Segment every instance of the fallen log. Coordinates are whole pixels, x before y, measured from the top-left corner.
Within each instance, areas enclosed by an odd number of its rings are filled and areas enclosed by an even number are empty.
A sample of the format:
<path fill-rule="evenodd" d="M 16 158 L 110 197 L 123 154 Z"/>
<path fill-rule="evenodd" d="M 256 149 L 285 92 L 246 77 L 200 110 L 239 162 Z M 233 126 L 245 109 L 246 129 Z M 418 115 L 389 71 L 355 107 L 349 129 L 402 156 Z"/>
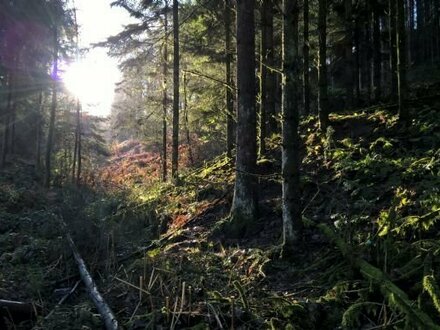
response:
<path fill-rule="evenodd" d="M 105 301 L 99 292 L 95 283 L 93 279 L 88 271 L 85 263 L 78 251 L 71 236 L 67 230 L 67 227 L 63 221 L 63 226 L 65 230 L 66 238 L 72 251 L 73 255 L 78 267 L 81 278 L 86 287 L 86 289 L 89 295 L 102 318 L 106 329 L 109 330 L 118 330 L 118 323 L 111 309 Z"/>
<path fill-rule="evenodd" d="M 378 286 L 382 294 L 389 304 L 400 310 L 410 320 L 416 325 L 418 329 L 425 329 L 440 330 L 440 326 L 435 324 L 431 317 L 419 308 L 411 301 L 406 293 L 395 284 L 391 280 L 386 273 L 362 259 L 352 254 L 352 251 L 342 238 L 337 235 L 330 227 L 324 224 L 317 225 L 325 236 L 338 247 L 342 255 L 350 262 L 351 266 L 359 270 L 362 275 L 366 280 L 371 281 Z"/>

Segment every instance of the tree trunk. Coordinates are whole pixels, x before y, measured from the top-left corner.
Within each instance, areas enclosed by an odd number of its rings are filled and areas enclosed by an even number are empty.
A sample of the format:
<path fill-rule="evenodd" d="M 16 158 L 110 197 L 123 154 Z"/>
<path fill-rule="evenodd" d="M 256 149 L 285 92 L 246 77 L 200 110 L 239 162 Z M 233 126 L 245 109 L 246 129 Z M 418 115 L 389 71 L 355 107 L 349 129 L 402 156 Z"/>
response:
<path fill-rule="evenodd" d="M 234 147 L 234 142 L 235 138 L 234 133 L 234 111 L 233 98 L 233 94 L 232 61 L 232 40 L 231 36 L 232 6 L 231 0 L 225 0 L 224 16 L 225 32 L 225 67 L 226 75 L 225 77 L 227 85 L 225 89 L 226 95 L 227 126 L 227 157 L 232 159 L 232 151 Z"/>
<path fill-rule="evenodd" d="M 77 129 L 78 133 L 77 138 L 78 145 L 77 154 L 77 161 L 78 165 L 77 166 L 76 181 L 76 185 L 79 185 L 80 183 L 81 174 L 82 170 L 82 146 L 81 125 L 81 105 L 78 100 L 77 109 Z"/>
<path fill-rule="evenodd" d="M 275 80 L 273 71 L 274 61 L 274 36 L 273 17 L 274 5 L 273 0 L 264 0 L 261 7 L 261 29 L 261 43 L 262 47 L 261 52 L 261 105 L 260 112 L 261 116 L 260 127 L 260 155 L 264 155 L 266 147 L 265 143 L 265 139 L 276 131 L 275 112 Z"/>
<path fill-rule="evenodd" d="M 435 57 L 438 62 L 440 59 L 440 5 L 439 1 L 434 1 L 434 15 L 433 19 L 434 25 L 433 34 L 435 49 Z"/>
<path fill-rule="evenodd" d="M 58 34 L 56 26 L 53 31 L 54 43 L 54 64 L 52 76 L 52 102 L 51 106 L 49 123 L 45 162 L 45 187 L 49 189 L 51 177 L 51 160 L 53 144 L 53 140 L 55 125 L 55 120 L 57 105 L 57 88 L 58 66 Z"/>
<path fill-rule="evenodd" d="M 12 87 L 8 93 L 8 103 L 9 123 L 7 131 L 9 131 L 10 136 L 7 140 L 9 141 L 9 145 L 6 150 L 10 154 L 15 154 L 15 135 L 17 116 L 17 94 L 19 90 L 17 84 L 18 83 L 17 79 L 19 63 L 19 53 L 14 58 L 12 78 L 10 87 Z"/>
<path fill-rule="evenodd" d="M 413 48 L 414 40 L 414 25 L 415 21 L 414 12 L 414 0 L 408 0 L 408 12 L 407 19 L 408 23 L 407 36 L 407 62 L 412 64 L 413 60 L 413 54 L 414 46 Z"/>
<path fill-rule="evenodd" d="M 365 55 L 366 53 L 365 60 L 365 83 L 367 90 L 368 104 L 371 104 L 373 91 L 374 87 L 373 74 L 373 65 L 372 61 L 373 57 L 373 49 L 372 45 L 373 41 L 371 28 L 372 12 L 371 4 L 369 1 L 366 5 L 367 9 L 367 18 L 365 26 Z"/>
<path fill-rule="evenodd" d="M 423 60 L 423 29 L 422 0 L 416 0 L 416 4 L 415 6 L 417 14 L 416 21 L 417 27 L 415 40 L 413 40 L 415 45 L 415 51 L 413 55 L 415 58 L 416 63 L 419 65 Z M 394 7 L 395 5 L 395 1 L 397 0 L 388 0 L 391 2 L 389 3 L 394 3 Z M 394 9 L 394 17 L 396 17 L 396 9 Z M 390 17 L 392 14 L 390 10 L 390 12 Z M 396 21 L 395 18 L 394 21 Z M 396 35 L 396 33 L 393 34 Z M 397 97 L 397 92 L 396 95 Z"/>
<path fill-rule="evenodd" d="M 409 113 L 407 108 L 405 105 L 405 98 L 407 89 L 406 86 L 406 47 L 405 24 L 405 15 L 404 0 L 397 0 L 397 37 L 398 43 L 397 47 L 398 71 L 398 92 L 399 120 L 402 122 L 407 122 Z"/>
<path fill-rule="evenodd" d="M 194 164 L 194 160 L 191 143 L 189 126 L 188 105 L 187 84 L 188 84 L 186 71 L 185 73 L 184 71 L 183 78 L 183 88 L 184 106 L 183 110 L 184 116 L 184 120 L 186 137 L 188 148 L 188 154 L 191 166 L 195 165 Z"/>
<path fill-rule="evenodd" d="M 298 0 L 285 0 L 284 6 L 283 33 L 283 68 L 284 80 L 282 98 L 282 112 L 283 116 L 282 127 L 282 187 L 283 209 L 283 249 L 286 254 L 293 250 L 293 245 L 298 242 L 300 232 L 302 228 L 301 211 L 301 203 L 299 183 L 300 172 L 299 145 L 300 141 L 298 129 L 299 121 L 300 72 L 299 67 L 300 64 L 298 51 L 299 47 L 298 25 L 299 9 Z"/>
<path fill-rule="evenodd" d="M 433 7 L 431 1 L 426 1 L 425 5 L 426 7 L 425 11 L 427 26 L 427 34 L 426 32 L 427 38 L 428 54 L 430 62 L 430 63 L 433 67 L 434 63 L 434 40 L 433 31 L 434 33 L 433 24 Z M 409 63 L 408 60 L 407 58 L 407 63 Z"/>
<path fill-rule="evenodd" d="M 354 61 L 355 59 L 354 76 L 355 89 L 356 101 L 356 105 L 358 108 L 361 104 L 361 64 L 360 47 L 360 43 L 361 29 L 359 19 L 357 19 L 355 24 L 354 37 L 355 56 Z"/>
<path fill-rule="evenodd" d="M 396 14 L 397 16 L 396 0 L 389 0 L 389 22 L 390 26 L 389 28 L 390 50 L 390 60 L 391 82 L 391 100 L 397 102 L 398 98 L 398 92 L 397 59 L 397 37 L 396 39 L 397 33 L 397 23 Z"/>
<path fill-rule="evenodd" d="M 168 71 L 168 8 L 168 0 L 165 1 L 164 24 L 164 31 L 165 37 L 163 47 L 163 65 L 162 69 L 163 79 L 163 92 L 162 105 L 163 109 L 162 120 L 162 181 L 165 182 L 167 181 L 167 115 L 168 99 L 167 95 Z"/>
<path fill-rule="evenodd" d="M 345 64 L 345 79 L 346 99 L 346 108 L 351 108 L 353 105 L 353 56 L 352 52 L 353 42 L 352 34 L 353 30 L 352 23 L 352 0 L 345 0 Z"/>
<path fill-rule="evenodd" d="M 329 123 L 328 103 L 327 78 L 327 66 L 326 62 L 327 54 L 327 47 L 326 43 L 327 39 L 327 0 L 319 0 L 318 26 L 319 42 L 319 74 L 318 109 L 319 115 L 320 129 L 325 132 Z"/>
<path fill-rule="evenodd" d="M 10 140 L 9 138 L 10 144 L 10 154 L 15 154 L 15 138 L 16 132 L 17 112 L 17 89 L 15 89 L 12 96 L 13 98 L 12 102 L 11 115 L 11 121 Z"/>
<path fill-rule="evenodd" d="M 2 148 L 3 146 L 0 165 L 1 168 L 5 167 L 8 153 L 9 153 L 9 147 L 10 129 L 11 113 L 13 98 L 13 84 L 14 84 L 12 76 L 12 72 L 10 70 L 7 77 L 8 88 L 7 101 L 3 124 L 3 139 Z"/>
<path fill-rule="evenodd" d="M 178 170 L 178 158 L 179 136 L 179 73 L 180 68 L 179 47 L 179 19 L 178 15 L 179 11 L 178 6 L 178 0 L 173 0 L 173 39 L 174 43 L 173 76 L 173 124 L 172 147 L 172 177 L 177 180 Z"/>
<path fill-rule="evenodd" d="M 237 73 L 238 95 L 237 130 L 236 180 L 235 184 L 233 201 L 231 211 L 232 226 L 231 235 L 239 236 L 250 226 L 255 219 L 257 211 L 257 199 L 254 184 L 255 180 L 254 176 L 256 165 L 257 152 L 256 143 L 256 107 L 255 100 L 256 86 L 255 79 L 255 35 L 254 16 L 255 0 L 237 0 Z"/>
<path fill-rule="evenodd" d="M 378 1 L 376 0 L 373 4 L 373 47 L 374 51 L 373 55 L 374 77 L 374 98 L 375 102 L 379 102 L 381 98 L 381 92 L 382 88 L 381 83 L 381 43 L 380 36 L 381 38 L 380 31 L 380 10 Z"/>
<path fill-rule="evenodd" d="M 309 54 L 310 50 L 309 39 L 309 0 L 304 0 L 303 17 L 304 15 L 304 31 L 303 66 L 303 91 L 304 115 L 310 115 L 310 94 L 309 71 Z"/>
<path fill-rule="evenodd" d="M 72 169 L 71 178 L 72 184 L 74 184 L 76 179 L 76 167 L 78 151 L 78 146 L 79 126 L 79 111 L 80 103 L 79 99 L 77 99 L 76 106 L 76 116 L 77 122 L 75 130 L 74 145 L 73 158 Z"/>
<path fill-rule="evenodd" d="M 76 183 L 76 185 L 79 185 L 81 169 L 81 104 L 79 98 L 77 98 L 76 103 L 76 124 L 75 135 L 74 148 L 72 170 L 72 183 Z M 79 61 L 79 38 L 77 16 L 76 9 L 73 10 L 75 27 L 76 45 L 76 60 Z M 78 169 L 76 172 L 76 164 L 78 160 Z"/>
<path fill-rule="evenodd" d="M 35 148 L 36 146 L 35 155 L 35 164 L 37 173 L 41 172 L 41 144 L 42 132 L 43 116 L 43 112 L 45 100 L 44 92 L 42 88 L 39 93 L 38 100 L 38 111 L 37 115 L 36 132 L 35 136 L 36 140 L 36 143 Z"/>

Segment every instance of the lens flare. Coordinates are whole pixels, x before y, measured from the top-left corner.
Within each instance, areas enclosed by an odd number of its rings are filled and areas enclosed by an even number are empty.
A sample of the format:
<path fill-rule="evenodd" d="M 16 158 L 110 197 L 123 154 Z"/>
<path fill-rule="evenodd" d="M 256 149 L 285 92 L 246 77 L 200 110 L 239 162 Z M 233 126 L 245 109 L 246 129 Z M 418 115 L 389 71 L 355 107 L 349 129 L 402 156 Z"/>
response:
<path fill-rule="evenodd" d="M 115 84 L 119 78 L 119 72 L 116 63 L 110 60 L 103 60 L 101 57 L 100 61 L 90 58 L 69 64 L 62 70 L 61 78 L 67 90 L 80 100 L 83 106 L 83 109 L 92 115 L 101 116 L 105 116 L 109 114 L 114 95 Z"/>

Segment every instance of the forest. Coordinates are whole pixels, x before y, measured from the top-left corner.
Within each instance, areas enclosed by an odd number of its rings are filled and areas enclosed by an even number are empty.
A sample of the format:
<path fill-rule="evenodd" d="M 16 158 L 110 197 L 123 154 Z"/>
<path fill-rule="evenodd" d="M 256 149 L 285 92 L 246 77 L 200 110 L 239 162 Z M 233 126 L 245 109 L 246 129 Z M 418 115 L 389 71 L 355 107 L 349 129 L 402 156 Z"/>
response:
<path fill-rule="evenodd" d="M 85 35 L 78 20 L 80 14 L 73 0 L 0 0 L 0 330 L 43 329 L 348 329 L 440 329 L 440 0 L 105 0 L 106 7 L 124 12 L 130 19 L 117 33 L 84 48 L 80 41 Z M 92 112 L 84 95 L 102 95 L 101 81 L 81 75 L 84 70 L 74 66 L 92 49 L 101 49 L 118 62 L 119 76 L 108 117 Z M 105 28 L 103 13 L 91 12 L 96 27 Z M 80 93 L 69 87 L 68 72 L 74 74 Z"/>

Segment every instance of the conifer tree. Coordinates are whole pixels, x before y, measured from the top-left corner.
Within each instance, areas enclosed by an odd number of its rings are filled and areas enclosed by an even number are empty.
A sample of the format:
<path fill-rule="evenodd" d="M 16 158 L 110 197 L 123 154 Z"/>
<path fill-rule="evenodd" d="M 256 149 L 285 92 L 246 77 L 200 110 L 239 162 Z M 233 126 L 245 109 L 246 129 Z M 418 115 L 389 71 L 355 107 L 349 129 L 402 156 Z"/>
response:
<path fill-rule="evenodd" d="M 255 1 L 251 0 L 237 0 L 237 74 L 238 96 L 237 131 L 236 179 L 235 181 L 234 196 L 231 210 L 231 214 L 233 225 L 233 234 L 239 235 L 250 226 L 255 219 L 257 211 L 257 201 L 255 187 L 255 173 L 257 153 L 256 142 L 256 104 L 255 49 L 255 36 L 254 15 Z"/>

